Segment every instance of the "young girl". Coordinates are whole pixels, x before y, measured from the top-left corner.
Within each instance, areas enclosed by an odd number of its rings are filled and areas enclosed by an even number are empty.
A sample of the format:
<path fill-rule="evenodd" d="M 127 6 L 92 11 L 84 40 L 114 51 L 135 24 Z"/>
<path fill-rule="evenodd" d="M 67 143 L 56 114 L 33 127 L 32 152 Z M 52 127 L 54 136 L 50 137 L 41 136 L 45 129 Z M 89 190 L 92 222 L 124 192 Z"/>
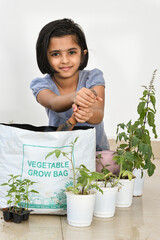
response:
<path fill-rule="evenodd" d="M 36 46 L 37 62 L 40 70 L 45 76 L 41 78 L 37 78 L 32 81 L 30 85 L 34 95 L 40 104 L 45 107 L 49 120 L 49 125 L 52 126 L 57 127 L 68 120 L 74 112 L 74 116 L 77 122 L 77 126 L 91 126 L 96 128 L 96 146 L 97 150 L 105 150 L 109 149 L 109 144 L 104 129 L 103 119 L 104 113 L 104 106 L 105 94 L 104 89 L 105 83 L 103 78 L 103 74 L 99 69 L 87 70 L 82 70 L 86 67 L 88 60 L 88 55 L 89 55 L 87 46 L 85 36 L 79 25 L 68 19 L 61 19 L 49 23 L 43 27 L 39 34 Z M 95 90 L 96 96 L 94 93 Z"/>

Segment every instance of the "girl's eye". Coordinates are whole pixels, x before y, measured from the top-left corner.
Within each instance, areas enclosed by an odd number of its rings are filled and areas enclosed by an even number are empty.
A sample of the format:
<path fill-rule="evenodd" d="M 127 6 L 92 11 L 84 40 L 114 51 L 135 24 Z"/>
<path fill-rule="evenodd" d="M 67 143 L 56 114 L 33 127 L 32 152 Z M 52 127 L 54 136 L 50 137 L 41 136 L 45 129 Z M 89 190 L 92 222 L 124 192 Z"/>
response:
<path fill-rule="evenodd" d="M 76 53 L 76 51 L 70 51 L 69 54 L 72 55 Z"/>
<path fill-rule="evenodd" d="M 55 57 L 59 56 L 61 54 L 57 53 L 53 53 L 52 56 Z"/>

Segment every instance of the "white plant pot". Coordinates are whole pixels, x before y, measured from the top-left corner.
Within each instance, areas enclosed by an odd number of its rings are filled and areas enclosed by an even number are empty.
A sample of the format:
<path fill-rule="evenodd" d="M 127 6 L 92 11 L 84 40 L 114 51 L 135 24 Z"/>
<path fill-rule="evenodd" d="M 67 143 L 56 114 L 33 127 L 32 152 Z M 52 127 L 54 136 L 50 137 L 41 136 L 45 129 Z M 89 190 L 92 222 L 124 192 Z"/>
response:
<path fill-rule="evenodd" d="M 133 196 L 142 196 L 143 192 L 144 182 L 147 170 L 135 169 L 134 168 L 133 173 L 136 178 L 135 180 L 134 187 Z M 141 174 L 142 172 L 143 170 L 143 176 L 141 179 L 142 174 Z"/>
<path fill-rule="evenodd" d="M 96 191 L 92 191 L 91 194 L 87 195 L 78 195 L 74 194 L 71 192 L 66 192 L 67 200 L 67 221 L 69 225 L 77 227 L 86 227 L 91 225 L 93 217 L 94 204 L 95 202 Z"/>
<path fill-rule="evenodd" d="M 115 213 L 116 201 L 117 194 L 118 190 L 118 187 L 101 187 L 102 191 L 103 189 L 103 195 L 101 192 L 97 191 L 95 202 L 94 212 L 94 216 L 102 218 L 108 218 L 113 217 Z"/>
<path fill-rule="evenodd" d="M 129 179 L 121 179 L 119 180 L 120 186 L 119 184 L 120 188 L 117 195 L 116 207 L 130 207 L 132 205 L 133 197 L 133 193 L 135 178 L 130 181 Z"/>

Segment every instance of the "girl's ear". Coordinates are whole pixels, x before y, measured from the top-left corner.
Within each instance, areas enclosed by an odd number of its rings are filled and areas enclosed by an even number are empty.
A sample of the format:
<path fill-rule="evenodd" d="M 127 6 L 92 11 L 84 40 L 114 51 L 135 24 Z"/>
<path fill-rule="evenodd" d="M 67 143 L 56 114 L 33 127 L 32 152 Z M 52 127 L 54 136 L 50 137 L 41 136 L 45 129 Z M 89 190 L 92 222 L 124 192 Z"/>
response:
<path fill-rule="evenodd" d="M 83 50 L 84 55 L 86 55 L 87 51 L 87 49 Z"/>

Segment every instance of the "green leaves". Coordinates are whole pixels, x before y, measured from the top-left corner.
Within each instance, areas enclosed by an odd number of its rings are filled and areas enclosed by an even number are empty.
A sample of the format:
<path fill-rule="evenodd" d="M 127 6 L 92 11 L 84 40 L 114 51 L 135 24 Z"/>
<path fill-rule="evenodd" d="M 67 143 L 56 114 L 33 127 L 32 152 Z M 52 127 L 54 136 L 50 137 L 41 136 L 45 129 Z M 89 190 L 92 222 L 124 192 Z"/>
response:
<path fill-rule="evenodd" d="M 147 115 L 148 120 L 148 124 L 151 126 L 154 126 L 154 114 L 152 112 L 148 112 L 148 117 Z"/>
<path fill-rule="evenodd" d="M 139 138 L 134 135 L 131 139 L 131 146 L 133 147 L 137 146 L 137 145 L 139 142 Z"/>
<path fill-rule="evenodd" d="M 120 142 L 123 138 L 126 142 L 128 138 L 126 133 L 125 132 L 121 132 L 118 136 L 117 141 L 119 140 Z"/>
<path fill-rule="evenodd" d="M 76 183 L 75 187 L 71 187 L 67 188 L 67 191 L 71 191 L 76 194 L 81 194 L 85 195 L 89 193 L 89 191 L 91 188 L 95 188 L 100 191 L 102 190 L 96 185 L 95 180 L 101 179 L 105 178 L 104 177 L 102 173 L 95 172 L 91 172 L 85 165 L 81 164 L 79 168 L 76 169 L 78 170 L 77 172 L 78 176 L 77 181 L 77 185 Z"/>
<path fill-rule="evenodd" d="M 0 185 L 3 186 L 8 186 L 9 188 L 9 190 L 7 190 L 7 194 L 6 197 L 10 199 L 7 202 L 7 204 L 9 204 L 10 208 L 12 203 L 16 208 L 17 205 L 21 206 L 21 203 L 23 200 L 27 202 L 27 208 L 28 210 L 29 194 L 30 192 L 34 193 L 38 193 L 37 191 L 33 189 L 29 191 L 29 187 L 35 183 L 35 182 L 32 181 L 28 179 L 21 180 L 21 175 L 15 175 L 10 174 L 9 176 L 11 177 L 8 181 L 8 183 L 4 183 Z"/>
<path fill-rule="evenodd" d="M 48 153 L 45 158 L 46 159 L 50 156 L 54 154 L 55 154 L 55 155 L 58 159 L 61 153 L 62 153 L 60 149 L 57 149 L 53 151 Z"/>
<path fill-rule="evenodd" d="M 145 102 L 141 102 L 138 104 L 137 111 L 140 116 L 144 111 L 145 106 Z"/>
<path fill-rule="evenodd" d="M 126 178 L 126 177 L 131 181 L 134 176 L 132 172 L 125 170 L 126 171 L 122 171 L 120 172 L 121 178 L 122 179 Z"/>
<path fill-rule="evenodd" d="M 151 162 L 148 168 L 148 175 L 151 176 L 152 176 L 154 172 L 156 167 L 154 167 L 156 166 L 152 163 Z"/>
<path fill-rule="evenodd" d="M 154 95 L 151 95 L 150 98 L 150 100 L 154 108 L 155 111 L 155 108 L 156 100 Z"/>

